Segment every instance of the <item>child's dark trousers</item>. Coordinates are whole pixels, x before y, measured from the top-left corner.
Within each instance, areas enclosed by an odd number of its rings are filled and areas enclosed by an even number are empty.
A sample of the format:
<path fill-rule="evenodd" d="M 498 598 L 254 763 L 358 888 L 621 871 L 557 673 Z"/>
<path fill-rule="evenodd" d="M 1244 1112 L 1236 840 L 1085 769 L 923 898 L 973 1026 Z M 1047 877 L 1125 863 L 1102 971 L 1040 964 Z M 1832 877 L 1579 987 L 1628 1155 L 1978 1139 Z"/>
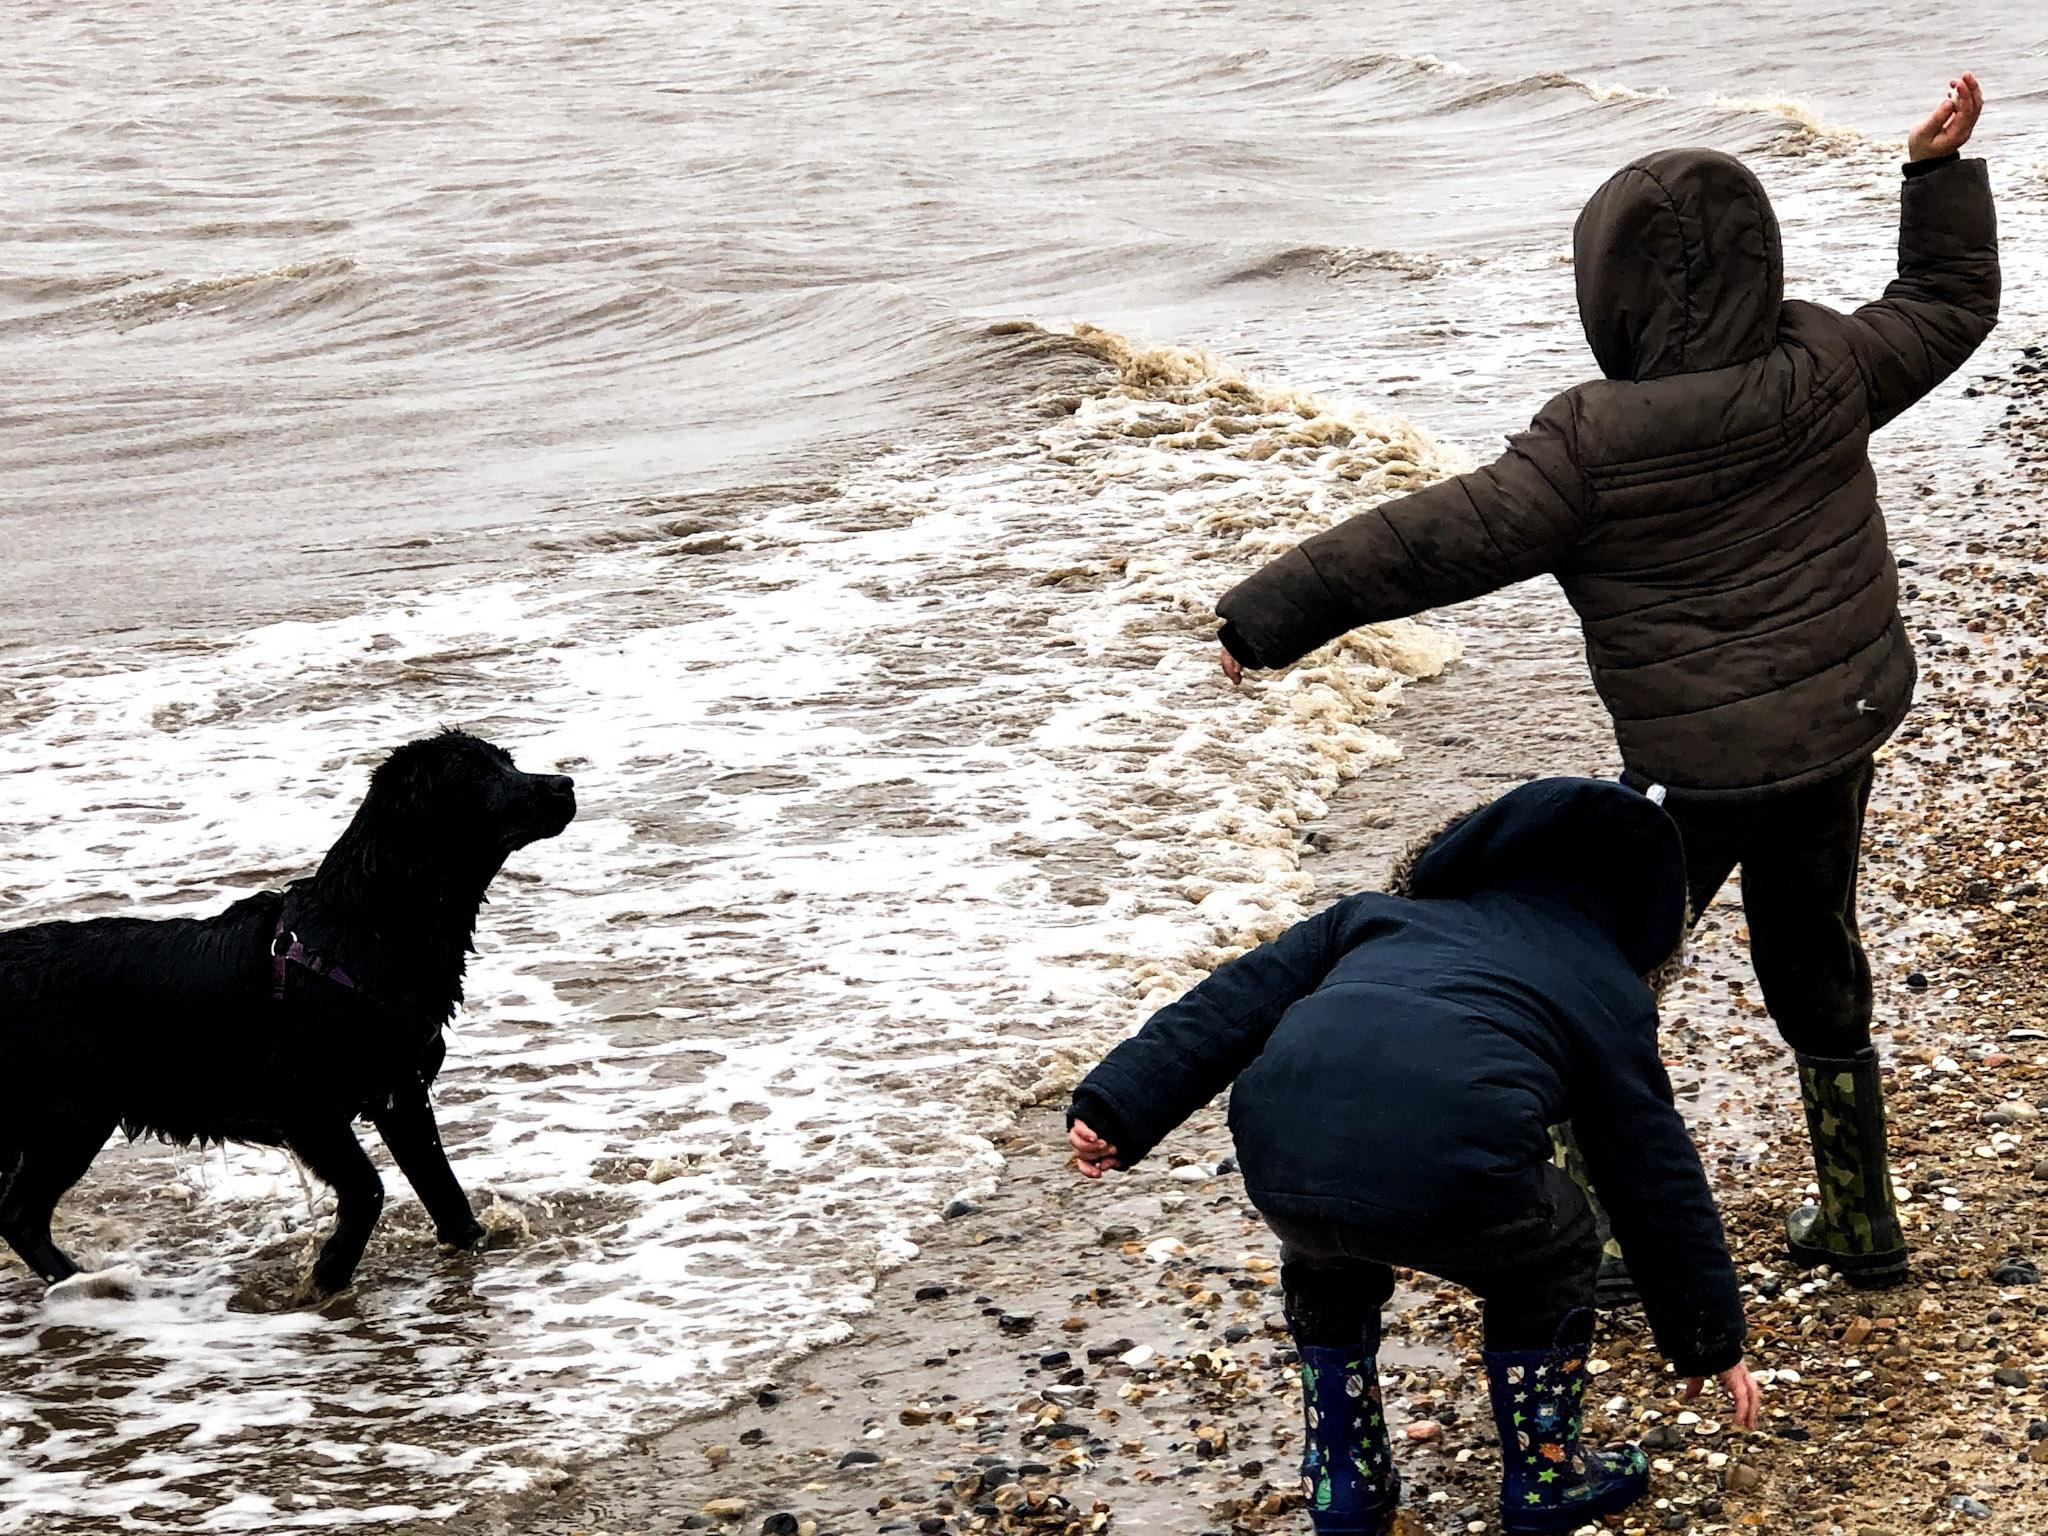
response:
<path fill-rule="evenodd" d="M 1564 1316 L 1592 1304 L 1601 1249 L 1584 1195 L 1561 1169 L 1544 1164 L 1541 1196 L 1528 1215 L 1480 1228 L 1460 1225 L 1456 1211 L 1445 1211 L 1443 1230 L 1424 1239 L 1389 1240 L 1356 1224 L 1263 1215 L 1280 1240 L 1286 1315 L 1297 1346 L 1356 1347 L 1367 1320 L 1375 1318 L 1394 1292 L 1394 1266 L 1421 1270 L 1473 1291 L 1483 1300 L 1485 1343 L 1490 1350 L 1547 1350 Z"/>
<path fill-rule="evenodd" d="M 1750 934 L 1751 959 L 1769 1012 L 1786 1043 L 1807 1056 L 1850 1058 L 1870 1043 L 1873 1000 L 1870 968 L 1861 943 L 1856 912 L 1856 893 L 1864 820 L 1874 777 L 1874 764 L 1866 758 L 1844 774 L 1794 791 L 1755 801 L 1667 805 L 1684 841 L 1692 909 L 1697 918 L 1738 865 L 1742 871 L 1742 897 Z"/>

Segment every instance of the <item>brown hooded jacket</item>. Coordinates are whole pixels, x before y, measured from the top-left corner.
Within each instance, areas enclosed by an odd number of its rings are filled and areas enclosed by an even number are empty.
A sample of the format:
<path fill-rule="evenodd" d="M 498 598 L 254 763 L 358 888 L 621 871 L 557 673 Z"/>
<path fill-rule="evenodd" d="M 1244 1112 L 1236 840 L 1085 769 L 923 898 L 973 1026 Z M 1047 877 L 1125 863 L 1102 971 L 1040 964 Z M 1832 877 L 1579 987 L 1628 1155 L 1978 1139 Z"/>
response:
<path fill-rule="evenodd" d="M 1828 777 L 1874 751 L 1903 719 L 1916 675 L 1867 448 L 1869 436 L 1957 369 L 1996 324 L 2000 284 L 1993 205 L 1984 161 L 1952 158 L 1909 166 L 1904 186 L 1898 276 L 1882 298 L 1849 314 L 1784 298 L 1779 228 L 1760 183 L 1738 160 L 1712 150 L 1682 149 L 1650 154 L 1618 172 L 1590 200 L 1575 229 L 1576 286 L 1587 337 L 1606 377 L 1559 394 L 1495 463 L 1378 506 L 1304 542 L 1231 590 L 1218 605 L 1224 644 L 1248 666 L 1283 667 L 1353 627 L 1453 603 L 1547 572 L 1557 578 L 1582 623 L 1589 663 L 1632 781 L 1666 786 L 1676 800 L 1756 796 Z"/>

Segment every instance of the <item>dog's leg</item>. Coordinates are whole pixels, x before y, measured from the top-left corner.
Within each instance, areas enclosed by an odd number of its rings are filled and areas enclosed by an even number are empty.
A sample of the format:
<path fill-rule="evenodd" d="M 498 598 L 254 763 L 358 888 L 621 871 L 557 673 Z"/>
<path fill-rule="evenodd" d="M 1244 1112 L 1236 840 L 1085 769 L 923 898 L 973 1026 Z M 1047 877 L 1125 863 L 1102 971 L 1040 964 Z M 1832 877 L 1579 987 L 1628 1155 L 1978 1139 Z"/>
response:
<path fill-rule="evenodd" d="M 23 1138 L 0 1199 L 0 1235 L 44 1282 L 54 1284 L 78 1274 L 78 1266 L 53 1242 L 50 1226 L 58 1202 L 86 1171 L 113 1130 L 112 1125 L 96 1126 L 77 1123 L 30 1130 Z"/>
<path fill-rule="evenodd" d="M 381 1180 L 347 1120 L 296 1128 L 286 1143 L 315 1175 L 336 1191 L 338 1211 L 336 1227 L 317 1257 L 312 1274 L 314 1288 L 325 1296 L 347 1288 L 379 1218 L 384 1200 Z"/>
<path fill-rule="evenodd" d="M 398 1165 L 434 1220 L 439 1242 L 458 1248 L 472 1248 L 486 1236 L 448 1161 L 424 1083 L 415 1082 L 393 1095 L 386 1109 L 371 1116 Z"/>

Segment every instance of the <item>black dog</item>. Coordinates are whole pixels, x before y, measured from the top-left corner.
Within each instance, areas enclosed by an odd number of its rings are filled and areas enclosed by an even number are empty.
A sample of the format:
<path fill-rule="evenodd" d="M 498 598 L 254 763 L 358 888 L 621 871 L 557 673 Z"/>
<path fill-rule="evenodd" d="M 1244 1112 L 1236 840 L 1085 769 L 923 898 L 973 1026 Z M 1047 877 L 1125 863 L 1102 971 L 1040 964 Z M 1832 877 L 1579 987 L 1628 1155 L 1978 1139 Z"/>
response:
<path fill-rule="evenodd" d="M 0 1236 L 48 1283 L 78 1272 L 50 1238 L 52 1212 L 117 1127 L 183 1144 L 229 1140 L 287 1147 L 338 1195 L 338 1219 L 313 1268 L 312 1286 L 325 1295 L 346 1288 L 383 1208 L 382 1183 L 352 1128 L 358 1116 L 373 1121 L 448 1245 L 474 1247 L 484 1235 L 446 1158 L 429 1100 L 486 888 L 514 849 L 561 833 L 576 813 L 571 779 L 520 772 L 500 747 L 453 730 L 397 748 L 376 770 L 359 811 L 312 877 L 241 900 L 211 919 L 58 921 L 0 934 Z"/>

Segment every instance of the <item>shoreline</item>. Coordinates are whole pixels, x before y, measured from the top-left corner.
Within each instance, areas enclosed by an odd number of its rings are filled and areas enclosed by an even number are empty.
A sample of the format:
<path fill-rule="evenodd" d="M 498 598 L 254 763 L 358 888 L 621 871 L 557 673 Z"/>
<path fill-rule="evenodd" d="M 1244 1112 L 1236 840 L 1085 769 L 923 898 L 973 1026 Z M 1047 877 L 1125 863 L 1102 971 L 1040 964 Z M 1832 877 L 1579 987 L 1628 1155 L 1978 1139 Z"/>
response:
<path fill-rule="evenodd" d="M 2031 1130 L 2048 1106 L 2048 944 L 2038 931 L 2048 867 L 2048 793 L 2030 755 L 2048 691 L 2044 538 L 2030 503 L 2048 479 L 2033 449 L 2048 409 L 2040 349 L 1995 343 L 1965 374 L 1973 392 L 2013 396 L 1988 435 L 1993 455 L 2022 474 L 1958 488 L 1953 467 L 1901 455 L 1884 472 L 1923 677 L 1912 718 L 1881 757 L 1863 890 L 1892 1116 L 1892 1157 L 1915 1259 L 1905 1287 L 1867 1294 L 1788 1268 L 1779 1223 L 1810 1175 L 1793 1074 L 1749 980 L 1734 887 L 1703 916 L 1689 973 L 1666 1005 L 1665 1043 L 1749 1292 L 1754 1364 L 1766 1382 L 1764 1427 L 1750 1436 L 1721 1428 L 1713 1398 L 1683 1407 L 1631 1310 L 1602 1316 L 1594 1439 L 1643 1438 L 1655 1461 L 1652 1494 L 1618 1528 L 1898 1536 L 1908 1529 L 2035 1532 L 2048 1517 L 2048 1371 L 2048 1298 L 2033 1245 L 2048 1168 Z M 461 1535 L 620 1536 L 673 1531 L 1298 1531 L 1296 1408 L 1271 1239 L 1235 1181 L 1219 1107 L 1205 1109 L 1141 1170 L 1088 1186 L 1067 1170 L 1059 1106 L 1028 1107 L 999 1145 L 1007 1164 L 991 1197 L 928 1230 L 919 1257 L 882 1279 L 848 1339 L 788 1364 L 752 1399 L 432 1528 Z M 1542 774 L 1611 772 L 1612 738 L 1583 678 L 1576 631 L 1552 591 L 1493 598 L 1460 614 L 1468 661 L 1412 692 L 1388 720 L 1406 756 L 1344 787 L 1302 849 L 1321 902 L 1373 882 L 1414 833 L 1507 784 Z M 1383 1368 L 1410 1533 L 1492 1532 L 1495 1453 L 1476 1364 L 1477 1310 L 1469 1297 L 1427 1280 L 1397 1295 Z"/>

